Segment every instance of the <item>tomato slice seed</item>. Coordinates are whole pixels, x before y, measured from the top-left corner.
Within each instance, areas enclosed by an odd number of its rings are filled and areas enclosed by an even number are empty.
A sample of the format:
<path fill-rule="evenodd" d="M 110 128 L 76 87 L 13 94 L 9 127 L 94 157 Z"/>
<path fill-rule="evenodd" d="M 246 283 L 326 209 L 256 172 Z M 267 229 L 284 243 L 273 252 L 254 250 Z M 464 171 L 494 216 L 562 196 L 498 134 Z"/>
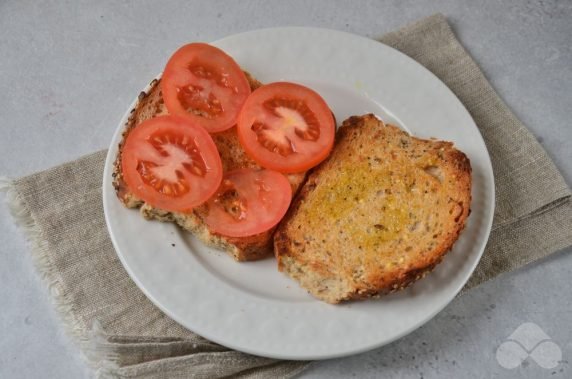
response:
<path fill-rule="evenodd" d="M 297 152 L 296 143 L 292 141 L 292 134 L 305 141 L 315 141 L 319 139 L 320 135 L 319 123 L 315 115 L 306 104 L 305 102 L 297 99 L 276 98 L 272 98 L 263 102 L 263 108 L 274 117 L 268 121 L 264 122 L 256 120 L 252 125 L 251 129 L 256 135 L 257 141 L 262 147 L 271 152 L 277 153 L 284 157 Z"/>
<path fill-rule="evenodd" d="M 183 87 L 179 87 L 178 94 L 178 100 L 186 111 L 208 119 L 214 119 L 224 112 L 222 105 L 218 98 L 211 92 L 205 91 L 202 87 L 190 85 Z"/>
<path fill-rule="evenodd" d="M 186 136 L 171 132 L 151 135 L 146 139 L 159 155 L 167 159 L 172 159 L 171 163 L 166 165 L 162 165 L 143 159 L 138 162 L 136 169 L 143 181 L 151 186 L 159 192 L 167 196 L 178 197 L 190 191 L 190 186 L 185 177 L 182 170 L 199 177 L 204 177 L 207 170 L 206 164 L 194 141 Z"/>
<path fill-rule="evenodd" d="M 218 86 L 226 88 L 231 88 L 233 92 L 237 93 L 238 89 L 236 86 L 232 87 L 228 79 L 228 74 L 224 73 L 217 69 L 209 68 L 204 65 L 190 64 L 188 67 L 188 69 L 192 74 L 198 78 L 213 80 Z"/>
<path fill-rule="evenodd" d="M 290 127 L 294 129 L 296 134 L 301 138 L 307 140 L 314 141 L 318 139 L 320 135 L 319 123 L 314 113 L 310 109 L 304 101 L 295 99 L 274 98 L 265 101 L 263 105 L 269 112 L 282 119 L 281 124 L 285 127 Z"/>
<path fill-rule="evenodd" d="M 247 215 L 248 201 L 244 197 L 240 195 L 233 183 L 229 179 L 224 179 L 214 201 L 214 203 L 221 206 L 227 214 L 229 214 L 235 221 L 239 221 L 245 219 Z"/>
<path fill-rule="evenodd" d="M 178 197 L 188 192 L 190 188 L 187 182 L 177 174 L 179 180 L 176 182 L 167 181 L 159 178 L 153 174 L 153 169 L 157 167 L 155 163 L 148 161 L 140 161 L 136 168 L 144 182 L 152 186 L 157 191 L 169 196 Z M 177 173 L 181 173 L 178 170 Z"/>

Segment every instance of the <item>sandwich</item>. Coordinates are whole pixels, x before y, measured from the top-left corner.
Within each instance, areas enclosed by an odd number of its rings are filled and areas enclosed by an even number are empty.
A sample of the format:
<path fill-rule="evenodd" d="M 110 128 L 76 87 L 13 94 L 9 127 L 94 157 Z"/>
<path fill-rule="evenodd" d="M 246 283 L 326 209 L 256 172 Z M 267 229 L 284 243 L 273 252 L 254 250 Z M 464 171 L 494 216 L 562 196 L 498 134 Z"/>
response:
<path fill-rule="evenodd" d="M 272 255 L 272 237 L 275 227 L 286 212 L 293 197 L 304 180 L 307 170 L 325 159 L 333 145 L 335 126 L 332 113 L 323 99 L 311 89 L 292 83 L 273 83 L 264 86 L 221 50 L 206 44 L 194 43 L 181 47 L 169 60 L 161 78 L 153 81 L 146 92 L 141 93 L 127 121 L 114 167 L 113 182 L 119 200 L 128 208 L 139 208 L 143 218 L 176 223 L 208 245 L 226 251 L 237 261 L 257 260 Z"/>

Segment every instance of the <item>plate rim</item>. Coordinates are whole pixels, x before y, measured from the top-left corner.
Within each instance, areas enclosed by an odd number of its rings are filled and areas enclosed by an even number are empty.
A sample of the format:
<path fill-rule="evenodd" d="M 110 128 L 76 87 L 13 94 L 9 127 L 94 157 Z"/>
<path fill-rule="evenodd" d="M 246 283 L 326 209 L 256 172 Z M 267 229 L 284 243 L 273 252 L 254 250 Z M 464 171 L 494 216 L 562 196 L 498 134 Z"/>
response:
<path fill-rule="evenodd" d="M 289 30 L 315 31 L 327 33 L 342 34 L 367 40 L 392 50 L 416 65 L 420 69 L 431 76 L 433 81 L 437 81 L 456 100 L 456 105 L 462 107 L 480 137 L 480 141 L 484 147 L 487 159 L 484 166 L 490 187 L 486 195 L 491 197 L 490 210 L 487 219 L 484 224 L 486 229 L 478 255 L 467 271 L 467 276 L 455 289 L 443 304 L 425 315 L 420 322 L 387 339 L 347 351 L 329 354 L 318 354 L 314 356 L 305 356 L 266 353 L 224 340 L 187 326 L 185 321 L 165 307 L 146 287 L 134 273 L 122 253 L 111 226 L 106 191 L 112 181 L 111 176 L 115 159 L 113 146 L 125 129 L 125 125 L 133 110 L 140 100 L 137 95 L 121 118 L 119 123 L 112 137 L 110 147 L 106 156 L 102 184 L 104 216 L 109 235 L 118 257 L 131 279 L 150 301 L 169 317 L 184 327 L 212 341 L 233 349 L 247 353 L 271 358 L 284 359 L 309 360 L 337 358 L 364 352 L 383 346 L 402 338 L 411 333 L 431 320 L 454 300 L 457 295 L 467 283 L 481 259 L 491 232 L 494 215 L 496 194 L 495 189 L 495 181 L 491 158 L 486 144 L 479 129 L 471 115 L 464 105 L 447 85 L 433 73 L 421 64 L 400 51 L 371 38 L 343 31 L 326 28 L 298 26 L 284 26 L 255 29 L 234 34 L 216 40 L 209 43 L 217 44 L 231 38 L 235 38 L 250 34 L 281 30 L 285 32 Z M 161 78 L 162 73 L 160 73 L 146 85 L 143 91 L 147 93 L 155 80 Z"/>

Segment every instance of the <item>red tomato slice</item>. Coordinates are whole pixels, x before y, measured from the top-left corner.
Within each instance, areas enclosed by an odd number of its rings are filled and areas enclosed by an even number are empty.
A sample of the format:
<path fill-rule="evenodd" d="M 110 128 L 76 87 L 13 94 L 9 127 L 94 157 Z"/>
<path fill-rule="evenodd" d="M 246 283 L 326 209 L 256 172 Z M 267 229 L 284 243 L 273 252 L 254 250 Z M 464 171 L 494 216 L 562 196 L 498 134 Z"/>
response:
<path fill-rule="evenodd" d="M 250 86 L 245 74 L 234 60 L 220 49 L 203 43 L 192 43 L 184 46 L 175 52 L 169 60 L 164 70 L 161 85 L 162 94 L 168 113 L 182 116 L 203 127 L 210 133 L 223 131 L 235 125 L 240 110 L 250 93 Z"/>
<path fill-rule="evenodd" d="M 335 131 L 335 124 L 333 116 L 327 104 L 318 93 L 306 87 L 297 84 L 284 82 L 277 82 L 260 87 L 252 93 L 245 103 L 239 116 L 237 130 L 241 144 L 247 153 L 263 167 L 286 173 L 292 173 L 303 172 L 316 165 L 326 158 L 333 147 Z"/>
<path fill-rule="evenodd" d="M 212 231 L 229 237 L 243 237 L 258 234 L 270 229 L 280 221 L 288 209 L 292 196 L 292 190 L 288 179 L 283 175 L 275 171 L 260 169 L 239 169 L 225 173 L 220 187 L 214 196 L 207 202 L 208 212 L 205 217 L 205 222 Z"/>
<path fill-rule="evenodd" d="M 204 202 L 215 193 L 222 180 L 222 163 L 215 144 L 206 130 L 184 118 L 170 115 L 152 118 L 135 127 L 129 134 L 122 149 L 121 161 L 123 177 L 129 189 L 138 197 L 155 207 L 170 211 L 187 211 Z"/>

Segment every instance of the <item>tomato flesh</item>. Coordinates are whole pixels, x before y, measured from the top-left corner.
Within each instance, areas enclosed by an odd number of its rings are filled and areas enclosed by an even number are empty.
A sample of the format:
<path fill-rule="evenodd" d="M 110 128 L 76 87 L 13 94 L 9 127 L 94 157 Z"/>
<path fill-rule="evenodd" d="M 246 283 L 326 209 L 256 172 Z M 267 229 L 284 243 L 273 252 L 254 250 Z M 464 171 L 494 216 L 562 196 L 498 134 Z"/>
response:
<path fill-rule="evenodd" d="M 333 115 L 324 100 L 317 93 L 310 89 L 294 83 L 279 82 L 263 86 L 253 92 L 246 102 L 239 116 L 237 131 L 241 142 L 246 152 L 256 161 L 264 167 L 286 173 L 302 172 L 316 165 L 326 158 L 333 146 L 335 127 Z"/>
<path fill-rule="evenodd" d="M 272 98 L 263 102 L 263 108 L 269 113 L 275 116 L 277 120 L 267 123 L 256 120 L 250 129 L 256 133 L 257 140 L 263 147 L 272 152 L 275 152 L 284 157 L 297 152 L 295 143 L 293 142 L 294 136 L 306 141 L 316 141 L 320 135 L 320 129 L 318 121 L 314 114 L 303 101 L 280 98 Z"/>
<path fill-rule="evenodd" d="M 222 131 L 232 127 L 235 123 L 241 108 L 250 93 L 250 87 L 246 76 L 235 61 L 220 49 L 203 43 L 192 43 L 182 47 L 174 53 L 165 67 L 161 84 L 162 93 L 165 104 L 170 114 L 175 114 L 189 119 L 212 133 Z"/>
<path fill-rule="evenodd" d="M 231 237 L 245 237 L 261 233 L 274 227 L 284 216 L 291 202 L 292 190 L 289 181 L 284 175 L 274 171 L 262 169 L 239 169 L 225 173 L 221 185 L 213 197 L 206 203 L 207 211 L 204 219 L 210 230 L 216 233 Z"/>
<path fill-rule="evenodd" d="M 202 127 L 192 124 L 186 119 L 175 116 L 161 116 L 146 121 L 134 128 L 129 134 L 122 149 L 122 173 L 128 188 L 138 197 L 155 207 L 170 211 L 187 211 L 204 202 L 216 191 L 222 179 L 222 164 L 215 145 L 211 137 Z"/>

